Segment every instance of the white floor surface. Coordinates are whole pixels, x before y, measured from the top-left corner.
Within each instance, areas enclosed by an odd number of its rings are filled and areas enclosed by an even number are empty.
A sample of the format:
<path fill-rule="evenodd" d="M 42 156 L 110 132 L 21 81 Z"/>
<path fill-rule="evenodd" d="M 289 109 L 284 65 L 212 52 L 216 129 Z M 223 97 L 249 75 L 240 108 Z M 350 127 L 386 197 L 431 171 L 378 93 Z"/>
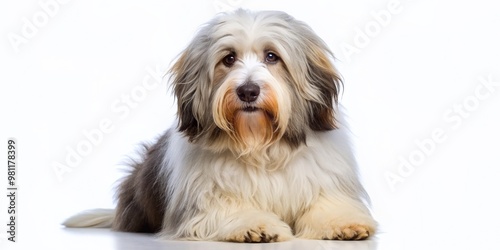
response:
<path fill-rule="evenodd" d="M 169 241 L 161 240 L 150 234 L 146 234 L 115 232 L 108 229 L 88 229 L 49 228 L 45 231 L 29 235 L 22 235 L 15 244 L 8 242 L 0 242 L 0 249 L 35 249 L 72 250 L 87 249 L 110 250 L 138 249 L 151 250 L 163 249 L 176 250 L 231 250 L 235 249 L 248 250 L 325 250 L 329 249 L 348 250 L 396 250 L 463 249 L 498 249 L 500 242 L 499 237 L 487 237 L 483 238 L 469 237 L 466 233 L 452 237 L 444 237 L 438 240 L 431 236 L 426 236 L 424 232 L 418 234 L 380 233 L 366 241 L 328 241 L 296 239 L 291 241 L 276 243 L 245 243 L 211 242 Z"/>

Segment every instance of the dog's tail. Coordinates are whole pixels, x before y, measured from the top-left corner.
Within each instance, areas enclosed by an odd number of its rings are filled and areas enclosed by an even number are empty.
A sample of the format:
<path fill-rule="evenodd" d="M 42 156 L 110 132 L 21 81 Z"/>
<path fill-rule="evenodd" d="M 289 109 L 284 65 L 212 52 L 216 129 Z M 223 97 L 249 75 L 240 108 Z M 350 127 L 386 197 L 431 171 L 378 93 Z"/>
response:
<path fill-rule="evenodd" d="M 74 228 L 90 227 L 99 228 L 109 228 L 112 226 L 115 215 L 115 209 L 90 209 L 92 210 L 87 210 L 73 216 L 65 220 L 62 224 L 67 227 Z"/>

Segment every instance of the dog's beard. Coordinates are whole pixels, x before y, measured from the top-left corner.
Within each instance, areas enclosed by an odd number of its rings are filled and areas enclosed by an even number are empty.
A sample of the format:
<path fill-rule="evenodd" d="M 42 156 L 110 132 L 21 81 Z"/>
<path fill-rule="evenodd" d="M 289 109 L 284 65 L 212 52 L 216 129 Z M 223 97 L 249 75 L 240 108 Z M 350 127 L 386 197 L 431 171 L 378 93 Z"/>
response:
<path fill-rule="evenodd" d="M 251 108 L 256 110 L 250 111 L 240 110 L 236 112 L 233 123 L 234 125 L 234 136 L 236 140 L 244 143 L 247 151 L 255 150 L 260 145 L 264 145 L 270 143 L 273 139 L 275 125 L 273 120 L 272 115 L 268 115 L 267 111 L 257 108 Z"/>
<path fill-rule="evenodd" d="M 287 126 L 290 109 L 289 101 L 279 94 L 284 92 L 277 80 L 273 78 L 270 83 L 261 84 L 261 94 L 255 103 L 242 103 L 236 94 L 234 81 L 230 80 L 223 83 L 216 95 L 216 99 L 214 107 L 214 120 L 217 126 L 229 136 L 231 145 L 227 147 L 241 159 L 252 165 L 262 165 L 263 160 L 269 160 L 266 150 L 273 144 L 277 142 L 284 134 Z"/>

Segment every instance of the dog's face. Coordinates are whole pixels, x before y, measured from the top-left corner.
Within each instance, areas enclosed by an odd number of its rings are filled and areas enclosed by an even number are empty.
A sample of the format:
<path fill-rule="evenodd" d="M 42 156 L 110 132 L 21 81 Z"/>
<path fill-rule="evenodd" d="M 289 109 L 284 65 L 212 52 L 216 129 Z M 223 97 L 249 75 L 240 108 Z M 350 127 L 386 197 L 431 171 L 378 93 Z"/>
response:
<path fill-rule="evenodd" d="M 264 158 L 271 145 L 280 144 L 292 149 L 297 147 L 305 142 L 307 130 L 319 131 L 335 129 L 334 109 L 341 81 L 331 62 L 332 56 L 324 42 L 305 24 L 282 12 L 259 12 L 255 13 L 239 10 L 233 13 L 218 16 L 202 28 L 171 69 L 173 87 L 178 103 L 179 129 L 193 142 L 219 152 L 229 150 L 241 158 L 257 164 Z"/>

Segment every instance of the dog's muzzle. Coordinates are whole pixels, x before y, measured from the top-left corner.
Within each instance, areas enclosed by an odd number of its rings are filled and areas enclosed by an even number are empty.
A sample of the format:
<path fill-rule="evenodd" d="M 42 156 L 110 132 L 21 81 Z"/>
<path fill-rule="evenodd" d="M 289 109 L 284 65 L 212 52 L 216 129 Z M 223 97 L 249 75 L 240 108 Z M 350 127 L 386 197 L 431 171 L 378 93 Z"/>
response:
<path fill-rule="evenodd" d="M 256 107 L 252 105 L 257 99 L 260 93 L 260 87 L 254 83 L 249 82 L 251 83 L 246 83 L 238 87 L 236 90 L 237 95 L 239 99 L 247 104 L 243 109 L 243 111 L 248 112 L 252 112 L 257 110 L 257 107 Z"/>
<path fill-rule="evenodd" d="M 255 102 L 257 99 L 260 93 L 260 87 L 257 85 L 253 83 L 245 83 L 237 88 L 236 91 L 239 99 L 244 102 L 249 103 Z"/>

